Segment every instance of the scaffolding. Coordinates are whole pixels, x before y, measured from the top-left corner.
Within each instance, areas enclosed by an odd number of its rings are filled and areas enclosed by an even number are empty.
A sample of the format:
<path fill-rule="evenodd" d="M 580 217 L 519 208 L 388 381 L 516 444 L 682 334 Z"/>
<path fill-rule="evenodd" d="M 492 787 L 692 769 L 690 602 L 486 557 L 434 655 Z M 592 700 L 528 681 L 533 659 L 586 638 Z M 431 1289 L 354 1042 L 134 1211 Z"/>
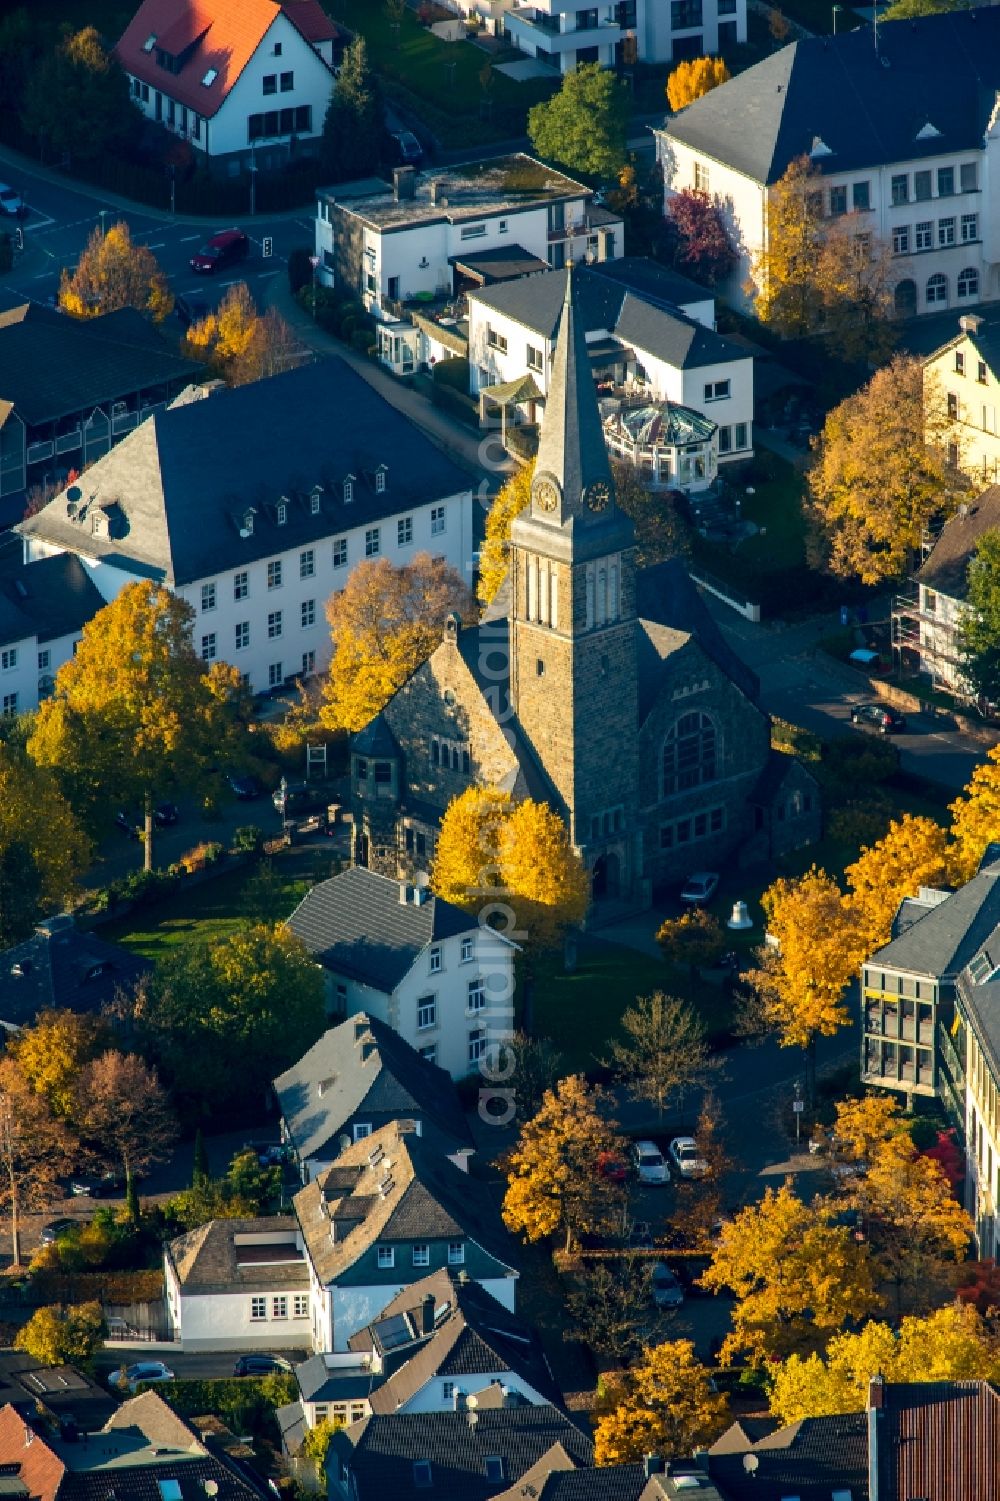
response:
<path fill-rule="evenodd" d="M 943 689 L 966 702 L 970 696 L 964 684 L 957 623 L 945 619 L 933 608 L 921 606 L 919 588 L 914 584 L 911 589 L 894 597 L 891 608 L 891 638 L 894 667 L 900 677 L 928 676 L 934 687 Z"/>

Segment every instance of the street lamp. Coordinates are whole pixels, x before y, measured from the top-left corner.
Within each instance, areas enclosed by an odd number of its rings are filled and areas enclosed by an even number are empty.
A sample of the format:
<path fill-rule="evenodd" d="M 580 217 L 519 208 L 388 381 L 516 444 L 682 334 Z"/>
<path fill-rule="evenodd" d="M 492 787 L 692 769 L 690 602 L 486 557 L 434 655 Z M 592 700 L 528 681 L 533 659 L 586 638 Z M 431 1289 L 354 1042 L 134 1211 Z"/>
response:
<path fill-rule="evenodd" d="M 844 7 L 840 4 L 833 4 L 832 10 L 833 35 L 837 35 L 837 17 L 843 13 Z"/>
<path fill-rule="evenodd" d="M 106 235 L 106 218 L 109 212 L 109 209 L 100 209 L 99 214 L 101 223 L 102 240 Z"/>

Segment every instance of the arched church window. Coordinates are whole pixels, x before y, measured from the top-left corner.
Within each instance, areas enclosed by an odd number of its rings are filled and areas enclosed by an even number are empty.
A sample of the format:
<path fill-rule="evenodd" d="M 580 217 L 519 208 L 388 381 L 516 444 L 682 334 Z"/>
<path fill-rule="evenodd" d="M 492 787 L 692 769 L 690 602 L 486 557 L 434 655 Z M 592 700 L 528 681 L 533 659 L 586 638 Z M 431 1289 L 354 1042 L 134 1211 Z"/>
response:
<path fill-rule="evenodd" d="M 719 748 L 717 732 L 713 721 L 706 713 L 692 712 L 679 717 L 668 733 L 664 744 L 663 759 L 663 795 L 668 796 L 716 779 L 719 773 Z"/>

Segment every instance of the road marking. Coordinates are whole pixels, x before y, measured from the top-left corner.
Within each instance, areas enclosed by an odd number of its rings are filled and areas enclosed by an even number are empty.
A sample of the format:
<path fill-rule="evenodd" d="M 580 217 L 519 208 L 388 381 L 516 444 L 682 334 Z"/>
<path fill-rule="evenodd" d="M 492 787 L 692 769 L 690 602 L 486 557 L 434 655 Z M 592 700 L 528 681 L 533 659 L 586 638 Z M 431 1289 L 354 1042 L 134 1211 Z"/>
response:
<path fill-rule="evenodd" d="M 268 279 L 280 274 L 279 270 L 266 271 L 258 274 L 257 280 Z"/>
<path fill-rule="evenodd" d="M 151 245 L 146 246 L 147 249 L 153 250 L 161 248 L 165 248 L 166 242 L 158 242 Z"/>
<path fill-rule="evenodd" d="M 222 288 L 230 287 L 238 284 L 241 279 L 240 277 L 217 284 Z"/>
<path fill-rule="evenodd" d="M 182 237 L 180 243 L 186 243 L 198 240 L 202 237 L 198 234 Z"/>
<path fill-rule="evenodd" d="M 28 221 L 25 229 L 29 228 L 34 232 L 38 232 L 42 230 L 47 226 L 54 225 L 57 221 L 50 216 L 39 216 L 37 221 L 33 220 L 31 216 L 34 211 L 29 210 Z"/>

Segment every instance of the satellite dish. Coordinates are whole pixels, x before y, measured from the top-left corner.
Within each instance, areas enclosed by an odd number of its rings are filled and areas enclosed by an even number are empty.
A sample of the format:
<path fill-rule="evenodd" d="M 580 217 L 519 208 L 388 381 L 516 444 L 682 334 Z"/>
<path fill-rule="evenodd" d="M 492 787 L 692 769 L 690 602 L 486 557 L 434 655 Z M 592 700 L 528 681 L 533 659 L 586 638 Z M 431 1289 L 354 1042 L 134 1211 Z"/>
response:
<path fill-rule="evenodd" d="M 66 495 L 67 500 L 76 503 L 82 498 L 82 492 L 79 486 L 73 485 L 68 488 Z"/>
<path fill-rule="evenodd" d="M 206 1494 L 213 1497 L 218 1495 L 219 1487 L 218 1482 L 213 1479 L 206 1479 L 204 1482 L 204 1489 Z"/>
<path fill-rule="evenodd" d="M 745 1472 L 749 1475 L 754 1475 L 758 1471 L 759 1465 L 759 1457 L 752 1453 L 748 1453 L 743 1456 L 743 1467 Z"/>
<path fill-rule="evenodd" d="M 248 539 L 252 534 L 246 527 L 240 527 L 239 534 L 242 539 Z"/>
<path fill-rule="evenodd" d="M 478 1400 L 475 1394 L 470 1394 L 465 1401 L 468 1408 L 473 1410 L 478 1407 Z"/>
<path fill-rule="evenodd" d="M 414 876 L 413 881 L 416 886 L 422 889 L 426 889 L 430 883 L 430 879 L 429 874 L 425 871 L 418 871 Z"/>

